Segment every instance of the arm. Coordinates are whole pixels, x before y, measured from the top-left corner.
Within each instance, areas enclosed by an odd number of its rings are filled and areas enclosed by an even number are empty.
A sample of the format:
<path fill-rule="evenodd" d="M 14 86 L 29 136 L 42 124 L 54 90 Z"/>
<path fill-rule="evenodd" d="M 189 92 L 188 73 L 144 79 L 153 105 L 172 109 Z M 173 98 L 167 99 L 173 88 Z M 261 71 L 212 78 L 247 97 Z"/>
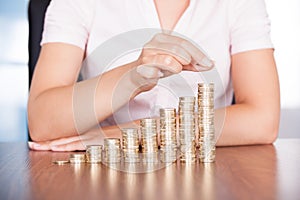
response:
<path fill-rule="evenodd" d="M 57 139 L 40 142 L 28 142 L 30 149 L 35 150 L 40 150 L 45 151 L 49 150 L 54 151 L 67 151 L 84 150 L 86 149 L 86 145 L 93 144 L 99 144 L 103 143 L 103 136 L 110 138 L 121 138 L 121 132 L 120 128 L 124 128 L 137 127 L 139 126 L 139 120 L 138 120 L 124 124 L 112 126 L 102 127 L 101 128 L 97 127 L 94 128 L 89 130 L 85 133 L 81 135 L 79 135 Z"/>
<path fill-rule="evenodd" d="M 222 133 L 217 144 L 219 146 L 238 145 L 255 144 L 269 144 L 274 142 L 277 137 L 280 114 L 280 101 L 279 82 L 272 49 L 264 49 L 239 53 L 232 56 L 232 70 L 231 72 L 236 101 L 236 104 L 226 108 L 226 118 Z"/>
<path fill-rule="evenodd" d="M 30 132 L 32 139 L 36 141 L 41 141 L 64 137 L 73 136 L 77 134 L 76 128 L 74 122 L 73 103 L 73 95 L 74 87 L 79 84 L 76 82 L 83 58 L 83 50 L 77 47 L 70 45 L 57 43 L 43 45 L 41 54 L 37 64 L 31 87 L 28 105 L 28 120 Z M 93 87 L 97 84 L 96 101 L 98 103 L 96 109 L 102 111 L 96 118 L 100 121 L 112 113 L 112 109 L 109 105 L 112 98 L 113 88 L 118 84 L 120 78 L 125 71 L 130 70 L 133 66 L 132 62 L 108 73 L 103 74 L 99 82 L 97 78 L 81 82 L 81 87 L 86 88 Z M 124 98 L 120 98 L 119 106 L 128 101 L 132 94 L 132 92 L 136 86 L 129 81 L 125 81 L 123 85 L 125 89 L 122 94 Z M 92 119 L 86 124 L 91 126 L 95 123 Z M 100 92 L 106 94 L 105 98 L 100 98 Z M 106 85 L 101 83 L 106 81 Z"/>

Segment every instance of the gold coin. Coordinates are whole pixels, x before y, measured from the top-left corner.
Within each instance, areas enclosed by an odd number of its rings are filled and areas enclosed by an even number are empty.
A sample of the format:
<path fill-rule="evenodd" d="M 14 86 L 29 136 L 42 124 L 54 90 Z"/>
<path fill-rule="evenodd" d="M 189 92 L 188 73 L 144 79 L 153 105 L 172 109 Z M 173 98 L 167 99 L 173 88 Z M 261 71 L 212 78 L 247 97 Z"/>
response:
<path fill-rule="evenodd" d="M 67 160 L 56 160 L 52 162 L 55 164 L 60 165 L 70 164 L 69 163 L 69 161 Z"/>

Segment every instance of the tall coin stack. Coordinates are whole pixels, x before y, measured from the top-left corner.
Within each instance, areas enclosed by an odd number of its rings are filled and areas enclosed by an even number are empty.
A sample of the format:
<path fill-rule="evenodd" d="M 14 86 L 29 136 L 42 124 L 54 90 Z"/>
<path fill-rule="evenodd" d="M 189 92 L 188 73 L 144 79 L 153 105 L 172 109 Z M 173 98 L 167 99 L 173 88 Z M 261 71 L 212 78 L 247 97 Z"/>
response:
<path fill-rule="evenodd" d="M 198 86 L 198 113 L 199 147 L 200 145 L 199 153 L 199 157 L 201 162 L 214 162 L 215 158 L 216 151 L 215 142 L 215 138 L 214 115 L 214 85 L 213 83 L 207 84 L 203 83 L 199 83 Z"/>
<path fill-rule="evenodd" d="M 101 145 L 88 145 L 86 151 L 86 159 L 87 163 L 101 163 L 102 159 L 102 152 L 103 146 Z"/>
<path fill-rule="evenodd" d="M 135 163 L 139 161 L 139 138 L 138 129 L 136 128 L 123 128 L 122 130 L 121 128 L 122 136 L 122 143 L 123 157 L 125 162 Z"/>
<path fill-rule="evenodd" d="M 152 118 L 145 118 L 140 121 L 141 135 L 141 139 L 142 153 L 143 159 L 142 157 L 143 162 L 151 163 L 152 162 L 158 162 L 158 153 L 157 134 L 157 126 L 156 119 Z"/>
<path fill-rule="evenodd" d="M 162 162 L 172 162 L 176 161 L 177 157 L 177 148 L 176 127 L 176 109 L 174 108 L 166 108 L 164 109 L 160 109 L 160 148 L 161 152 L 160 157 Z"/>
<path fill-rule="evenodd" d="M 179 130 L 180 152 L 181 161 L 188 162 L 195 162 L 196 160 L 196 132 L 195 127 L 196 129 L 195 114 L 195 97 L 190 96 L 192 97 L 180 97 L 179 100 L 179 106 L 178 110 L 179 114 Z"/>
<path fill-rule="evenodd" d="M 105 138 L 104 141 L 104 146 L 103 161 L 107 163 L 117 163 L 121 161 L 121 148 L 120 139 L 118 138 Z"/>

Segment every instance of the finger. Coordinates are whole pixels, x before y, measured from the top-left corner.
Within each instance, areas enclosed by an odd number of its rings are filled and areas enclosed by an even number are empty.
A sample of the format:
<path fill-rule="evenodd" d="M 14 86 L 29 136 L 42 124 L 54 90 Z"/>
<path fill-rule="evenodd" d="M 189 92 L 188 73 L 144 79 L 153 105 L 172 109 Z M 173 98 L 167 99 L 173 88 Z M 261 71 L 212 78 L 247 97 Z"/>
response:
<path fill-rule="evenodd" d="M 146 65 L 141 65 L 136 68 L 138 69 L 136 69 L 139 74 L 145 78 L 150 79 L 157 79 L 161 77 L 163 77 L 163 73 L 157 68 L 156 69 L 155 65 L 149 64 L 144 64 Z"/>
<path fill-rule="evenodd" d="M 203 50 L 197 47 L 189 41 L 185 39 L 176 36 L 160 33 L 155 36 L 155 41 L 163 43 L 171 43 L 179 45 L 182 47 L 191 55 L 192 59 L 192 63 L 195 68 L 200 70 L 203 71 L 203 69 L 208 70 L 214 67 L 214 62 L 205 54 Z"/>
<path fill-rule="evenodd" d="M 66 144 L 59 145 L 55 146 L 51 146 L 51 150 L 54 151 L 72 151 L 81 150 L 85 150 L 85 146 L 83 144 L 81 140 L 77 141 L 76 141 Z"/>
<path fill-rule="evenodd" d="M 50 146 L 56 146 L 65 144 L 73 142 L 80 140 L 81 140 L 81 137 L 79 136 L 72 136 L 70 137 L 62 138 L 54 140 L 53 139 L 50 143 Z"/>
<path fill-rule="evenodd" d="M 144 65 L 141 65 L 137 67 L 137 72 L 146 78 L 159 78 L 168 76 L 174 74 L 180 73 L 182 70 L 182 66 L 176 59 L 169 55 L 156 55 L 152 56 L 144 57 L 143 60 Z"/>
<path fill-rule="evenodd" d="M 202 71 L 204 70 L 199 70 L 195 68 L 192 64 L 188 64 L 190 65 L 184 65 L 183 68 L 184 71 L 190 71 L 197 72 Z"/>
<path fill-rule="evenodd" d="M 156 43 L 150 42 L 144 46 L 144 49 L 148 51 L 148 53 L 153 54 L 151 55 L 160 54 L 168 54 L 175 58 L 181 65 L 187 65 L 191 63 L 192 59 L 190 55 L 185 49 L 180 46 L 176 44 L 166 43 Z"/>
<path fill-rule="evenodd" d="M 44 151 L 52 150 L 51 149 L 49 145 L 49 143 L 45 142 L 37 143 L 39 142 L 28 142 L 28 145 L 31 150 Z"/>

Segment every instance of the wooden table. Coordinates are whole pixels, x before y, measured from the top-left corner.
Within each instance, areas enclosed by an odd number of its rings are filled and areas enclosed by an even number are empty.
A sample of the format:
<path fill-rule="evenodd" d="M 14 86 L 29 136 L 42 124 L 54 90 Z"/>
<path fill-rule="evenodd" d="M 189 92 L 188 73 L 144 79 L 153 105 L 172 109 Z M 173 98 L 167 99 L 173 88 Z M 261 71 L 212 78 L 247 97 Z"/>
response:
<path fill-rule="evenodd" d="M 212 164 L 204 165 L 200 163 L 187 165 L 179 162 L 165 168 L 149 173 L 140 173 L 136 174 L 123 172 L 111 169 L 102 164 L 96 165 L 85 164 L 81 165 L 65 165 L 59 166 L 52 163 L 55 159 L 67 158 L 70 153 L 41 152 L 28 150 L 26 143 L 0 143 L 0 199 L 26 199 L 30 200 L 39 199 L 153 199 L 232 199 L 282 199 L 287 200 L 300 199 L 300 139 L 280 139 L 273 145 L 249 146 L 218 148 L 216 162 Z"/>

